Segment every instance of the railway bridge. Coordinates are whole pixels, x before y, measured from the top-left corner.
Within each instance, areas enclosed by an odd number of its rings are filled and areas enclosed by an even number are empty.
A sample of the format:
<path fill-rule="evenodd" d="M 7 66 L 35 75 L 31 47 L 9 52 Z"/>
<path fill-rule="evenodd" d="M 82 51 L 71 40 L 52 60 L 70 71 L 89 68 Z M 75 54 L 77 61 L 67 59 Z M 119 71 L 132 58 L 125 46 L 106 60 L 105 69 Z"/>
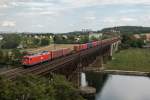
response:
<path fill-rule="evenodd" d="M 26 74 L 32 74 L 42 76 L 49 75 L 50 73 L 59 74 L 65 75 L 67 79 L 73 79 L 74 75 L 74 73 L 78 72 L 83 70 L 83 68 L 88 67 L 91 63 L 95 61 L 97 57 L 101 56 L 102 58 L 102 63 L 109 59 L 107 58 L 112 58 L 112 53 L 118 50 L 118 46 L 120 42 L 120 41 L 119 37 L 118 39 L 112 41 L 96 47 L 91 48 L 78 52 L 62 57 L 49 62 L 41 63 L 43 64 L 32 66 L 34 67 L 27 68 L 25 69 L 21 67 L 19 68 L 14 69 L 4 72 L 0 73 L 0 75 L 4 75 L 4 76 L 9 78 L 10 79 L 14 79 L 17 77 L 15 76 Z"/>

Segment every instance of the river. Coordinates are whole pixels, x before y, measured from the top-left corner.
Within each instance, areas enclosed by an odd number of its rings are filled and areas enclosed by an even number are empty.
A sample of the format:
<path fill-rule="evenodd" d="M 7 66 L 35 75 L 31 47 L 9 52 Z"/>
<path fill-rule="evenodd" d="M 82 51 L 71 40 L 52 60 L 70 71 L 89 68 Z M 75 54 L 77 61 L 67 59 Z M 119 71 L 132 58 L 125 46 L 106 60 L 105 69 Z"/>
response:
<path fill-rule="evenodd" d="M 94 97 L 89 97 L 88 100 L 150 100 L 150 79 L 149 77 L 135 76 L 116 75 L 103 75 L 99 73 L 86 73 L 86 76 L 84 76 L 84 74 L 81 75 L 85 78 L 80 78 L 82 79 L 86 79 L 86 81 L 80 81 L 84 83 L 83 85 L 89 84 L 87 85 L 92 86 L 96 88 L 97 90 L 97 92 Z M 85 83 L 86 82 L 88 83 Z"/>

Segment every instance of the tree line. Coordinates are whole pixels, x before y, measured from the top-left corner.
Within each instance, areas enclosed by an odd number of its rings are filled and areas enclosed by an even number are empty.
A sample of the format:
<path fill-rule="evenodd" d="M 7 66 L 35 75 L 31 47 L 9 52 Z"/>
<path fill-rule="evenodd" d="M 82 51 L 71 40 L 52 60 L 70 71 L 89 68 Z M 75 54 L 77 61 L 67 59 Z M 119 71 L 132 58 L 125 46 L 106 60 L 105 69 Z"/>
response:
<path fill-rule="evenodd" d="M 145 43 L 143 39 L 134 39 L 130 38 L 133 36 L 130 34 L 124 34 L 120 37 L 122 37 L 122 41 L 121 46 L 120 44 L 121 49 L 127 49 L 131 47 L 136 48 L 142 48 L 143 46 L 144 44 L 145 46 Z"/>
<path fill-rule="evenodd" d="M 5 34 L 4 33 L 3 38 L 0 42 L 0 45 L 1 49 L 9 49 L 24 48 L 29 48 L 41 46 L 45 46 L 50 44 L 50 39 L 46 37 L 44 38 L 27 37 L 24 36 L 19 34 Z"/>
<path fill-rule="evenodd" d="M 150 33 L 150 27 L 134 26 L 117 26 L 119 27 L 115 27 L 105 28 L 103 29 L 99 32 L 106 33 L 111 33 L 109 32 L 113 33 L 116 33 L 117 32 L 121 34 L 139 34 L 146 33 Z"/>

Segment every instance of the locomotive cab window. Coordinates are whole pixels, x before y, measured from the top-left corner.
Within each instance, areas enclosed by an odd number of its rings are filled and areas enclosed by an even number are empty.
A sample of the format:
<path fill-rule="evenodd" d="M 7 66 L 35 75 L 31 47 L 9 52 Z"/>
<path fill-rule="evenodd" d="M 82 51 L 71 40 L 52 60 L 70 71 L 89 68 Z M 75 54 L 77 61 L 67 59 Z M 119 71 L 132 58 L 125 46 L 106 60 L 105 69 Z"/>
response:
<path fill-rule="evenodd" d="M 23 60 L 29 60 L 29 58 L 23 58 Z"/>

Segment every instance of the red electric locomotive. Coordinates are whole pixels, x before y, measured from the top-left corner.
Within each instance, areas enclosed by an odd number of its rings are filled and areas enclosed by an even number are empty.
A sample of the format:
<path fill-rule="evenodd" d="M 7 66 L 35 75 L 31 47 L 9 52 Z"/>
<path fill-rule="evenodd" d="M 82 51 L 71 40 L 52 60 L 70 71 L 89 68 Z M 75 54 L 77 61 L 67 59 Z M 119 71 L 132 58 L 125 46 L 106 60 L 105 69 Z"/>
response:
<path fill-rule="evenodd" d="M 23 57 L 22 61 L 22 65 L 27 66 L 32 66 L 46 61 L 51 60 L 51 53 L 47 51 L 42 52 L 37 54 L 28 55 Z"/>

